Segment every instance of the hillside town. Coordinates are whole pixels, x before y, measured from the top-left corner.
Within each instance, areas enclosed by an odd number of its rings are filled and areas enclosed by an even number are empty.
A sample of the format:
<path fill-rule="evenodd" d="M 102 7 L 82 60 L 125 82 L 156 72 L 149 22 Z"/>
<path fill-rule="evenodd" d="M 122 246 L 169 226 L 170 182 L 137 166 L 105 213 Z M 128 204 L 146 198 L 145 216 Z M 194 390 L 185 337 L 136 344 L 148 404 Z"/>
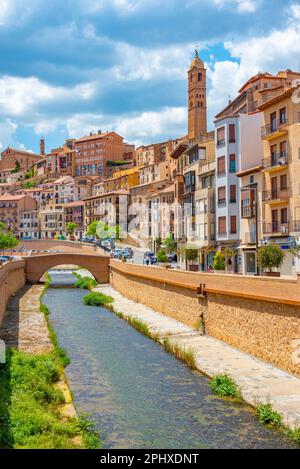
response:
<path fill-rule="evenodd" d="M 137 148 L 114 131 L 97 131 L 77 139 L 68 139 L 58 147 L 46 152 L 46 140 L 41 137 L 39 154 L 7 147 L 1 154 L 0 167 L 0 219 L 19 240 L 64 239 L 87 241 L 90 226 L 95 222 L 102 222 L 109 227 L 119 227 L 123 237 L 129 244 L 157 254 L 166 240 L 175 240 L 178 268 L 206 272 L 225 269 L 224 265 L 216 266 L 216 256 L 219 252 L 226 260 L 226 270 L 233 274 L 255 275 L 259 273 L 257 262 L 257 252 L 260 246 L 275 245 L 286 253 L 278 271 L 281 275 L 292 276 L 300 271 L 299 257 L 293 253 L 300 241 L 300 73 L 291 70 L 279 71 L 275 75 L 266 72 L 250 77 L 231 101 L 215 116 L 214 129 L 208 130 L 206 67 L 196 50 L 188 72 L 188 111 L 187 134 L 175 136 L 166 142 L 155 142 Z"/>

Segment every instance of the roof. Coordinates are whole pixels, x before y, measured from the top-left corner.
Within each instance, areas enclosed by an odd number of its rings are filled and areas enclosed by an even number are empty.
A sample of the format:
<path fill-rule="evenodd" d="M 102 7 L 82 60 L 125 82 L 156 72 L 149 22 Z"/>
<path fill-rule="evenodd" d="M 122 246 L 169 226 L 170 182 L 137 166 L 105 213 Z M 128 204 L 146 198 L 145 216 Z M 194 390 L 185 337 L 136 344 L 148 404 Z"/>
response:
<path fill-rule="evenodd" d="M 204 64 L 203 62 L 199 57 L 197 49 L 195 52 L 195 56 L 190 66 L 190 70 L 195 67 L 198 68 L 204 68 Z"/>
<path fill-rule="evenodd" d="M 65 207 L 69 208 L 79 206 L 84 206 L 84 202 L 82 201 L 76 201 L 72 202 L 64 204 L 64 208 Z"/>
<path fill-rule="evenodd" d="M 53 184 L 70 183 L 73 183 L 74 182 L 74 178 L 73 180 L 72 176 L 64 176 L 60 178 L 55 181 L 54 182 Z"/>
<path fill-rule="evenodd" d="M 22 150 L 9 147 L 7 147 L 2 153 L 2 154 L 7 152 L 8 150 L 13 153 L 22 154 L 23 156 L 34 157 L 38 157 L 40 160 L 41 156 L 40 154 L 36 154 L 32 152 Z"/>
<path fill-rule="evenodd" d="M 259 108 L 257 108 L 261 111 L 264 110 L 285 99 L 292 95 L 296 90 L 300 90 L 300 85 L 298 85 L 298 86 L 290 88 L 282 93 L 282 94 L 276 96 L 272 98 L 268 101 L 259 106 Z"/>
<path fill-rule="evenodd" d="M 260 172 L 264 167 L 263 165 L 259 165 L 243 171 L 241 171 L 237 173 L 236 174 L 237 177 L 241 177 L 245 176 L 258 172 Z"/>
<path fill-rule="evenodd" d="M 175 149 L 171 152 L 170 157 L 174 159 L 178 159 L 182 154 L 183 153 L 188 149 L 189 145 L 186 143 L 179 143 L 181 144 L 177 145 Z"/>
<path fill-rule="evenodd" d="M 14 195 L 6 194 L 2 196 L 0 196 L 0 201 L 18 201 L 24 198 L 25 197 L 27 197 L 26 194 L 18 195 Z"/>
<path fill-rule="evenodd" d="M 130 195 L 130 192 L 125 190 L 117 190 L 107 193 L 98 195 L 90 197 L 83 199 L 85 201 L 101 198 L 113 195 Z"/>
<path fill-rule="evenodd" d="M 78 143 L 86 141 L 95 140 L 101 139 L 108 136 L 109 135 L 114 134 L 122 138 L 122 137 L 115 132 L 111 131 L 109 132 L 104 132 L 100 134 L 99 133 L 83 137 L 80 138 L 75 141 L 75 143 Z"/>

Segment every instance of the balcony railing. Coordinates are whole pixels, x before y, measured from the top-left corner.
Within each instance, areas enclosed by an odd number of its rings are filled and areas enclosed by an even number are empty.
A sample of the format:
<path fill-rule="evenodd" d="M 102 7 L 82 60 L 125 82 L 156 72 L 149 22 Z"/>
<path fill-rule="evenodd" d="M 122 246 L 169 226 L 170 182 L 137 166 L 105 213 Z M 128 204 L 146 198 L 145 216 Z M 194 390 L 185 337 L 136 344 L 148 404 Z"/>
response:
<path fill-rule="evenodd" d="M 224 147 L 226 143 L 225 139 L 221 139 L 223 140 L 217 141 L 217 146 L 218 148 L 223 147 Z"/>
<path fill-rule="evenodd" d="M 263 201 L 266 202 L 274 200 L 278 200 L 287 201 L 289 198 L 287 189 L 276 188 L 269 191 L 263 191 Z"/>
<path fill-rule="evenodd" d="M 268 158 L 264 159 L 263 164 L 264 162 L 264 167 L 266 168 L 278 166 L 284 166 L 288 164 L 288 153 L 286 152 L 276 152 L 278 153 L 274 153 Z"/>
<path fill-rule="evenodd" d="M 253 204 L 245 206 L 242 205 L 241 210 L 241 217 L 244 218 L 254 218 L 255 216 L 255 205 Z"/>
<path fill-rule="evenodd" d="M 286 117 L 280 121 L 277 119 L 274 120 L 270 123 L 262 127 L 262 129 L 261 133 L 262 137 L 266 137 L 283 129 L 287 124 L 287 119 Z"/>
<path fill-rule="evenodd" d="M 218 202 L 218 206 L 225 206 L 226 204 L 226 199 L 225 198 L 223 199 L 219 199 Z"/>
<path fill-rule="evenodd" d="M 264 234 L 277 234 L 288 235 L 289 231 L 289 223 L 283 223 L 275 221 L 270 223 L 265 223 L 263 227 Z"/>

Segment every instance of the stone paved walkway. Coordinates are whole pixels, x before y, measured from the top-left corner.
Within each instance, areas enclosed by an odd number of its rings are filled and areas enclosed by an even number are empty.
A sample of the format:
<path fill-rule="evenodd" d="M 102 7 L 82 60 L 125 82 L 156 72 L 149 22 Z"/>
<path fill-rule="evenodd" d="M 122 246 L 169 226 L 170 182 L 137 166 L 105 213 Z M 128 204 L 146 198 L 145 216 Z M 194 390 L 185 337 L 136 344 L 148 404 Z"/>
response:
<path fill-rule="evenodd" d="M 254 406 L 261 402 L 271 402 L 273 406 L 283 417 L 284 423 L 292 428 L 300 426 L 300 379 L 258 359 L 234 348 L 212 337 L 203 335 L 189 327 L 175 320 L 161 314 L 144 305 L 133 302 L 122 295 L 110 285 L 104 285 L 95 289 L 113 297 L 115 310 L 142 320 L 147 323 L 152 333 L 159 334 L 160 339 L 168 335 L 171 342 L 176 342 L 185 347 L 191 347 L 196 351 L 197 369 L 210 377 L 223 373 L 229 374 L 240 387 L 244 400 Z"/>

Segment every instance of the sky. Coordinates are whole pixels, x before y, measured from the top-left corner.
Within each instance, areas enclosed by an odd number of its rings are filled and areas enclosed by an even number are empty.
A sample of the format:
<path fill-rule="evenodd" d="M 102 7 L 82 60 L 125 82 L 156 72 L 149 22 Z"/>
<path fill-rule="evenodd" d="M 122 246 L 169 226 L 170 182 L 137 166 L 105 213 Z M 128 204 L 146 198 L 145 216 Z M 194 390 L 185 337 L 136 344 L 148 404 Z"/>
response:
<path fill-rule="evenodd" d="M 229 98 L 233 99 L 244 82 L 259 71 L 275 73 L 287 69 L 300 70 L 300 0 L 49 0 L 0 0 L 0 151 L 8 146 L 38 152 L 40 136 L 45 138 L 47 151 L 63 144 L 66 138 L 77 138 L 92 131 L 114 130 L 124 136 L 125 140 L 138 145 L 156 142 L 185 135 L 187 128 L 187 72 L 196 47 L 207 69 L 208 85 L 208 110 L 209 128 L 213 129 L 213 118 L 227 103 Z"/>

